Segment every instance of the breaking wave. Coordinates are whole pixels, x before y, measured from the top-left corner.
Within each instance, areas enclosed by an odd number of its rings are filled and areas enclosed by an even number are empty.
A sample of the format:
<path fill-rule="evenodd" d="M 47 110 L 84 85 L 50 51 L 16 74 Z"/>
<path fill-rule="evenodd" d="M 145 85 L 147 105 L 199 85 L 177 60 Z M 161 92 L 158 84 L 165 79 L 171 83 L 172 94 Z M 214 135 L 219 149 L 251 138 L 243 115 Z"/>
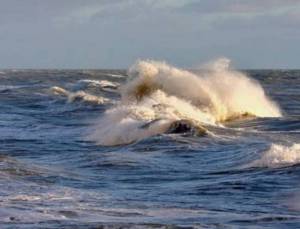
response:
<path fill-rule="evenodd" d="M 102 145 L 112 145 L 125 144 L 151 136 L 165 132 L 175 120 L 188 120 L 198 126 L 209 125 L 221 125 L 225 122 L 249 116 L 262 117 L 277 117 L 281 116 L 281 112 L 277 105 L 266 96 L 262 87 L 254 80 L 249 78 L 244 74 L 229 68 L 229 59 L 222 58 L 206 66 L 208 68 L 198 74 L 188 71 L 176 68 L 162 62 L 150 61 L 138 61 L 128 70 L 128 82 L 120 88 L 121 94 L 121 99 L 120 103 L 106 112 L 104 116 L 98 122 L 97 127 L 88 138 Z"/>
<path fill-rule="evenodd" d="M 255 161 L 251 164 L 251 166 L 258 167 L 270 167 L 274 168 L 280 167 L 289 166 L 300 163 L 300 144 L 295 144 L 288 146 L 277 144 L 272 144 L 270 148 L 265 152 L 264 153 L 260 159 Z"/>
<path fill-rule="evenodd" d="M 113 82 L 106 80 L 96 80 L 82 79 L 84 80 L 79 80 L 75 86 L 77 88 L 95 87 L 99 88 L 104 91 L 109 91 L 116 90 L 119 86 L 119 84 L 115 82 Z"/>
<path fill-rule="evenodd" d="M 68 102 L 79 101 L 80 101 L 93 104 L 104 104 L 110 102 L 110 100 L 106 98 L 89 94 L 83 91 L 71 92 L 65 89 L 60 87 L 55 86 L 51 88 L 51 90 L 54 94 L 63 96 L 67 97 Z"/>

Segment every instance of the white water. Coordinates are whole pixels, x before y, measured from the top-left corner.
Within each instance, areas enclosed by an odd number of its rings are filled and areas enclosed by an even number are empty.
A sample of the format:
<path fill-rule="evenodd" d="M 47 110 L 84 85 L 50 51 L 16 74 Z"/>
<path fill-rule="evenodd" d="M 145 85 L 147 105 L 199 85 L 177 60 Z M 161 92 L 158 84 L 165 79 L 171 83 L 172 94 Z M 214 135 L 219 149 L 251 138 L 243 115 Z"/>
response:
<path fill-rule="evenodd" d="M 294 143 L 296 144 L 294 144 L 290 146 L 286 146 L 278 144 L 272 144 L 270 148 L 265 152 L 263 154 L 261 158 L 251 163 L 251 166 L 258 167 L 272 167 L 272 168 L 276 167 L 280 167 L 289 166 L 300 163 L 300 144 L 299 144 Z"/>
<path fill-rule="evenodd" d="M 205 72 L 198 74 L 176 68 L 161 62 L 151 61 L 138 61 L 128 71 L 129 78 L 127 83 L 121 87 L 121 94 L 122 98 L 119 104 L 115 107 L 107 111 L 104 116 L 98 121 L 95 129 L 89 138 L 102 145 L 115 145 L 128 143 L 161 133 L 165 132 L 174 120 L 188 119 L 198 125 L 221 125 L 222 122 L 249 115 L 260 117 L 277 117 L 281 116 L 280 110 L 275 103 L 270 100 L 265 94 L 263 88 L 255 81 L 249 78 L 244 74 L 229 68 L 229 60 L 224 58 L 211 63 Z M 142 125 L 153 120 L 161 120 L 146 128 L 141 128 Z"/>
<path fill-rule="evenodd" d="M 88 86 L 98 87 L 99 89 L 99 87 L 104 90 L 108 88 L 115 89 L 117 89 L 119 86 L 119 84 L 115 82 L 113 82 L 106 80 L 94 80 L 82 79 L 84 80 L 79 80 L 77 84 L 77 86 L 87 85 Z"/>
<path fill-rule="evenodd" d="M 79 100 L 87 103 L 96 104 L 103 104 L 109 102 L 110 100 L 106 98 L 89 94 L 83 91 L 71 92 L 60 87 L 55 87 L 57 86 L 53 87 L 52 86 L 51 90 L 54 94 L 59 95 L 61 95 L 67 97 L 68 101 L 68 102 L 72 102 L 76 100 Z"/>

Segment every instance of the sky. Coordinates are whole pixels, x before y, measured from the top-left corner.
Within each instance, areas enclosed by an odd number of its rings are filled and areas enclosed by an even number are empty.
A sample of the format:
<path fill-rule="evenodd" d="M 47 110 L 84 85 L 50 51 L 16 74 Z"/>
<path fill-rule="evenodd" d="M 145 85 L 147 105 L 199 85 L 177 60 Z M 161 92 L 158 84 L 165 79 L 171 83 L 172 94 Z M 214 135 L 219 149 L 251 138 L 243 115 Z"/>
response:
<path fill-rule="evenodd" d="M 126 68 L 139 59 L 152 59 L 167 62 L 176 66 L 192 68 L 220 57 L 228 57 L 236 68 L 300 68 L 300 0 L 0 0 L 0 68 Z"/>

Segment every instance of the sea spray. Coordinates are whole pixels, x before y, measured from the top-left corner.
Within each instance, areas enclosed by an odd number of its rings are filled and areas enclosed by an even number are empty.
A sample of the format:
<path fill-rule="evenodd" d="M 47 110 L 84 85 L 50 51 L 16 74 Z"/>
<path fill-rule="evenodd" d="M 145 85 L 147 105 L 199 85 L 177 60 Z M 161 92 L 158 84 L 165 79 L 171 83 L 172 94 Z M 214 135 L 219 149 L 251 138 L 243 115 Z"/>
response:
<path fill-rule="evenodd" d="M 280 110 L 275 103 L 270 100 L 265 94 L 263 89 L 256 81 L 249 78 L 244 74 L 229 68 L 230 60 L 222 58 L 210 64 L 206 70 L 201 73 L 197 74 L 184 70 L 173 67 L 163 62 L 151 61 L 138 61 L 128 70 L 128 82 L 120 88 L 121 94 L 121 101 L 113 108 L 107 111 L 97 124 L 89 138 L 102 145 L 112 145 L 125 144 L 151 136 L 165 132 L 173 121 L 185 119 L 199 125 L 222 125 L 223 122 L 246 116 L 269 117 L 277 117 L 281 116 Z M 154 120 L 160 120 L 147 128 L 140 127 Z"/>
<path fill-rule="evenodd" d="M 170 66 L 164 63 L 152 61 L 139 61 L 129 69 L 129 75 L 131 80 L 123 87 L 122 94 L 123 102 L 131 102 L 135 99 L 139 100 L 142 96 L 147 96 L 158 89 L 169 95 L 172 95 L 190 102 L 194 105 L 210 115 L 212 115 L 216 121 L 223 121 L 229 118 L 238 116 L 247 113 L 260 117 L 277 117 L 281 115 L 279 108 L 266 96 L 263 89 L 257 82 L 240 72 L 229 69 L 229 59 L 226 63 L 223 58 L 214 62 L 207 71 L 197 75 L 193 73 Z"/>

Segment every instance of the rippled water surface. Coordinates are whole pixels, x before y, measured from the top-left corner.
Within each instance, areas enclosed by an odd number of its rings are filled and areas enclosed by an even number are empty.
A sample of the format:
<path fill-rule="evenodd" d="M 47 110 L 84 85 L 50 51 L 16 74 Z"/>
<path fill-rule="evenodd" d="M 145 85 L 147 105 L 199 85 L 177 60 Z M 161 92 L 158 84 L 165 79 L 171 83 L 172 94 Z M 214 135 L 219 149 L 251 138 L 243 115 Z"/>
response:
<path fill-rule="evenodd" d="M 126 71 L 95 70 L 91 71 L 75 70 L 5 70 L 0 73 L 0 220 L 1 228 L 96 228 L 101 226 L 116 227 L 164 228 L 168 226 L 210 228 L 300 228 L 300 169 L 299 165 L 300 159 L 300 71 L 283 70 L 246 71 L 247 75 L 258 80 L 265 90 L 266 94 L 281 107 L 284 116 L 276 118 L 252 118 L 232 121 L 220 126 L 207 127 L 211 134 L 203 137 L 186 134 L 159 134 L 130 144 L 111 146 L 104 146 L 87 138 L 95 126 L 99 129 L 98 121 L 107 109 L 114 106 L 120 99 L 118 87 L 126 82 Z M 65 92 L 58 91 L 58 87 L 67 90 Z"/>

